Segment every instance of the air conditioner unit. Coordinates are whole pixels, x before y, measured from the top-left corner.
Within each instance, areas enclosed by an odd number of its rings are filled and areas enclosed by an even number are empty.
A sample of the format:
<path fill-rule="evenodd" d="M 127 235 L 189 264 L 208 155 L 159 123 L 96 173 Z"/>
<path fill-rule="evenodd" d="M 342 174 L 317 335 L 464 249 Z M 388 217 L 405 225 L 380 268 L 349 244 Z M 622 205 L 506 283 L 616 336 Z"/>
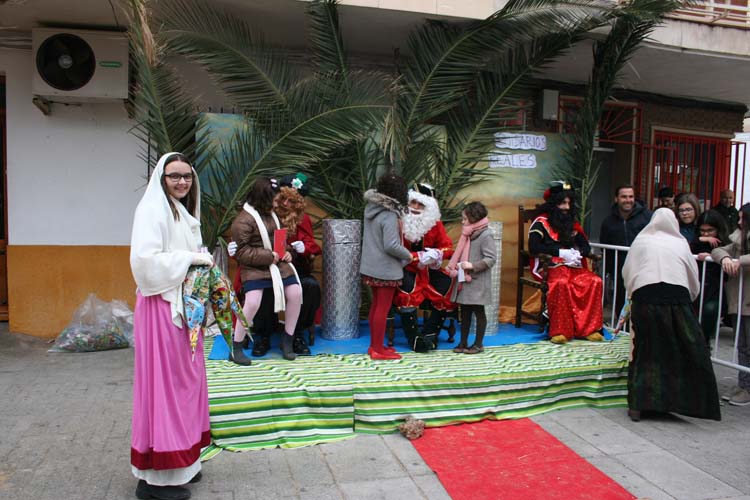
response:
<path fill-rule="evenodd" d="M 71 30 L 60 28 L 38 28 L 32 30 L 32 64 L 34 69 L 32 83 L 32 93 L 47 100 L 61 102 L 89 102 L 105 100 L 120 100 L 128 98 L 128 40 L 123 33 L 118 32 L 83 30 Z"/>

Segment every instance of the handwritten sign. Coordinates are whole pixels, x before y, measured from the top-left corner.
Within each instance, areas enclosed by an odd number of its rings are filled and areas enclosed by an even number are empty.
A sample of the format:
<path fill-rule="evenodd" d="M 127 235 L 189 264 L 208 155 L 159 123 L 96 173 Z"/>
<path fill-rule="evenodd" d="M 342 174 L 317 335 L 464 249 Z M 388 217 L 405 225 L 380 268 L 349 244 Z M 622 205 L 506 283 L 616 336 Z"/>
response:
<path fill-rule="evenodd" d="M 495 134 L 495 146 L 499 149 L 524 150 L 528 150 L 547 151 L 547 139 L 545 135 L 525 134 L 517 134 L 505 132 L 499 132 Z"/>
<path fill-rule="evenodd" d="M 490 168 L 517 168 L 532 169 L 537 167 L 536 155 L 530 153 L 526 154 L 501 154 L 495 153 L 489 155 L 488 159 Z"/>

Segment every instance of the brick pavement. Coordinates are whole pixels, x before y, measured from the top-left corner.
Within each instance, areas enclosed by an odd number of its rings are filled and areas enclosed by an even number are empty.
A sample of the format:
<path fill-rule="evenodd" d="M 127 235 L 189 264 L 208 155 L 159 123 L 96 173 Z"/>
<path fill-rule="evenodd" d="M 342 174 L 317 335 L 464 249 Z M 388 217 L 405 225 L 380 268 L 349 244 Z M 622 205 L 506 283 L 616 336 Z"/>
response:
<path fill-rule="evenodd" d="M 8 332 L 5 322 L 0 329 L 0 500 L 118 499 L 134 498 L 135 481 L 129 471 L 129 434 L 131 403 L 132 349 L 88 354 L 47 354 L 48 345 L 42 340 Z M 654 499 L 702 500 L 715 499 L 750 500 L 750 406 L 743 408 L 724 406 L 722 423 L 675 417 L 630 422 L 623 409 L 601 410 L 581 409 L 552 412 L 533 419 L 636 496 Z M 192 486 L 193 498 L 218 500 L 265 499 L 440 499 L 449 498 L 441 484 L 407 440 L 398 435 L 361 435 L 346 441 L 307 448 L 236 453 L 225 452 L 204 464 L 204 481 Z M 729 387 L 735 372 L 727 368 L 716 368 L 721 391 Z"/>

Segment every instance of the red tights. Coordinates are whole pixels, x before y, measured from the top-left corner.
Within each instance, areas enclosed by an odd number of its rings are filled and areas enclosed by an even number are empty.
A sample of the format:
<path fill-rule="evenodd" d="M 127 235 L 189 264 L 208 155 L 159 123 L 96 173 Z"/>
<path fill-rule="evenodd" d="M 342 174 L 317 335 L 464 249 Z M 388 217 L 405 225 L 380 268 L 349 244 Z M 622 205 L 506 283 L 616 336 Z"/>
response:
<path fill-rule="evenodd" d="M 368 317 L 370 329 L 371 348 L 379 352 L 383 350 L 384 346 L 383 342 L 384 340 L 387 317 L 397 288 L 395 287 L 385 287 L 371 286 L 372 294 L 372 301 Z"/>

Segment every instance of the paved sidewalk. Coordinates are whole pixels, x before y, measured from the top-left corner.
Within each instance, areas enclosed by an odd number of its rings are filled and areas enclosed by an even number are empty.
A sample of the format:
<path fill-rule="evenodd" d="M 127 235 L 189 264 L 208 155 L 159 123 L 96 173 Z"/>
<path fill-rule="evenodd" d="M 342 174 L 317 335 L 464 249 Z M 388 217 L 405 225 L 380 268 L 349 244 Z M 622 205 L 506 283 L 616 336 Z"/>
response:
<path fill-rule="evenodd" d="M 47 354 L 48 345 L 42 340 L 7 332 L 7 323 L 0 326 L 0 500 L 135 499 L 135 481 L 129 471 L 129 437 L 131 402 L 132 349 L 88 354 Z M 582 409 L 552 412 L 533 419 L 638 497 L 653 499 L 704 500 L 713 499 L 750 500 L 750 406 L 741 408 L 724 406 L 721 423 L 674 417 L 631 423 L 623 409 L 603 410 Z M 236 453 L 224 452 L 204 465 L 204 481 L 192 486 L 193 498 L 219 500 L 264 499 L 449 499 L 442 485 L 407 440 L 396 434 L 383 436 L 361 435 L 346 441 L 307 448 Z M 730 369 L 716 368 L 721 390 L 729 388 L 737 374 Z M 550 492 L 550 498 L 561 498 L 557 492 Z"/>

